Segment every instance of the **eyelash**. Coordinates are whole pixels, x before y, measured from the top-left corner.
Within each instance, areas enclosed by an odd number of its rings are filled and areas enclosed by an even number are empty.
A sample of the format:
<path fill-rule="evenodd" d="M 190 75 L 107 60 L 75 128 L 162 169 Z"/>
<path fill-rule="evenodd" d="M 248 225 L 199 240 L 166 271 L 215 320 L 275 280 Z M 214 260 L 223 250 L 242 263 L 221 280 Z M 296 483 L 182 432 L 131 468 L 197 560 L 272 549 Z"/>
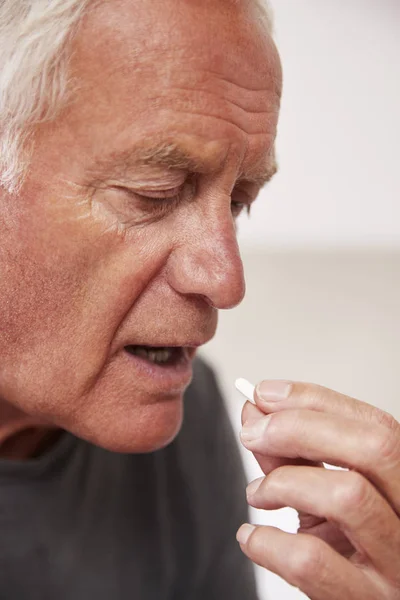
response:
<path fill-rule="evenodd" d="M 147 196 L 136 194 L 142 200 L 145 202 L 152 202 L 157 206 L 162 205 L 167 207 L 172 208 L 179 204 L 182 198 L 182 192 L 181 192 L 175 196 L 169 197 L 155 197 Z M 236 207 L 237 214 L 233 216 L 237 217 L 245 210 L 247 210 L 247 214 L 250 215 L 251 207 L 250 203 L 238 202 L 232 200 L 231 205 L 232 209 L 232 213 L 234 213 L 234 207 Z"/>
<path fill-rule="evenodd" d="M 182 187 L 177 194 L 173 196 L 166 196 L 158 197 L 148 196 L 140 194 L 134 192 L 134 195 L 141 200 L 145 204 L 145 208 L 148 209 L 150 203 L 152 211 L 158 213 L 162 213 L 171 211 L 181 203 L 185 191 Z"/>
<path fill-rule="evenodd" d="M 130 195 L 140 199 L 145 205 L 145 209 L 147 209 L 151 203 L 153 212 L 165 213 L 164 212 L 172 210 L 181 203 L 184 194 L 187 190 L 187 183 L 179 189 L 178 193 L 172 196 L 165 195 L 157 197 L 155 196 L 139 194 L 130 189 L 126 189 Z M 244 210 L 247 210 L 247 214 L 250 215 L 251 207 L 250 199 L 248 202 L 240 202 L 232 199 L 231 204 L 231 210 L 233 218 L 237 218 L 242 214 Z M 168 192 L 172 192 L 176 190 L 171 190 Z M 167 190 L 164 194 L 168 194 Z"/>
<path fill-rule="evenodd" d="M 231 204 L 231 208 L 234 218 L 238 218 L 243 212 L 244 211 L 246 211 L 248 216 L 250 216 L 251 212 L 251 203 L 237 202 L 232 201 Z M 233 209 L 234 205 L 238 207 L 238 214 L 235 215 Z"/>
<path fill-rule="evenodd" d="M 155 203 L 158 208 L 166 208 L 170 210 L 174 208 L 180 204 L 182 197 L 182 193 L 180 193 L 173 197 L 161 197 L 157 198 L 140 195 L 139 196 L 143 201 L 148 202 L 149 200 Z M 251 204 L 249 203 L 231 201 L 231 210 L 233 218 L 237 219 L 246 209 L 247 215 L 250 216 L 251 210 Z"/>

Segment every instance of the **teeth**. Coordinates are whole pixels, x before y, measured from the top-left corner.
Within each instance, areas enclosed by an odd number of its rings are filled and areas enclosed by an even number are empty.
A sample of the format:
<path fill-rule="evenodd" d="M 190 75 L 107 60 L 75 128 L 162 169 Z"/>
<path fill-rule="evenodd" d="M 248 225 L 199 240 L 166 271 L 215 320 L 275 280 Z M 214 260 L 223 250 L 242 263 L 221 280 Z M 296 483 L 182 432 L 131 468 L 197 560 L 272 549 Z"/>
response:
<path fill-rule="evenodd" d="M 163 363 L 167 362 L 170 357 L 171 357 L 171 353 L 169 350 L 161 349 L 159 350 L 154 350 L 148 351 L 148 358 L 153 362 Z"/>
<path fill-rule="evenodd" d="M 148 349 L 141 347 L 136 347 L 132 350 L 134 354 L 140 357 L 148 360 L 152 362 L 162 364 L 168 362 L 171 358 L 173 354 L 173 349 L 162 348 L 158 349 Z"/>
<path fill-rule="evenodd" d="M 135 354 L 140 357 L 146 359 L 148 359 L 148 352 L 146 349 L 137 347 L 137 348 L 134 349 L 134 354 Z"/>

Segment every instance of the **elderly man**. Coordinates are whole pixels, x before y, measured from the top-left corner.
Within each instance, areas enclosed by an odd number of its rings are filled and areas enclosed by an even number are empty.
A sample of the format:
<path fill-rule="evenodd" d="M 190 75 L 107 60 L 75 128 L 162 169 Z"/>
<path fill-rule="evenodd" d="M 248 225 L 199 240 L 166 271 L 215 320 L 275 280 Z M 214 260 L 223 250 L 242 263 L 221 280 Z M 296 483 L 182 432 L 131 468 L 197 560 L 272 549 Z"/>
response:
<path fill-rule="evenodd" d="M 195 359 L 196 349 L 215 335 L 218 310 L 236 306 L 244 296 L 244 279 L 235 234 L 235 218 L 252 204 L 260 188 L 275 172 L 274 149 L 281 88 L 281 71 L 265 7 L 257 0 L 3 0 L 0 7 L 0 142 L 1 146 L 0 331 L 0 597 L 7 600 L 48 599 L 256 599 L 250 559 L 280 575 L 315 599 L 400 599 L 400 427 L 391 417 L 366 404 L 313 385 L 265 381 L 256 388 L 256 405 L 245 404 L 241 442 L 255 455 L 267 477 L 248 486 L 248 503 L 263 509 L 291 506 L 300 512 L 301 527 L 296 537 L 265 527 L 244 526 L 235 531 L 247 519 L 239 456 L 211 369 Z M 348 471 L 326 471 L 321 461 L 348 467 Z"/>

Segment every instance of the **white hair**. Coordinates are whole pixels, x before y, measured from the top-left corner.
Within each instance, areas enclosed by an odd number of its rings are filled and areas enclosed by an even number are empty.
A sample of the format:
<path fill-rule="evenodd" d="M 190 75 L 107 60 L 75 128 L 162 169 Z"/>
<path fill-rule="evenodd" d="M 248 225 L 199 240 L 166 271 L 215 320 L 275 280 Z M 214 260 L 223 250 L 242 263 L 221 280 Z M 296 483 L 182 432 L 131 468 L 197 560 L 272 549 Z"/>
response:
<path fill-rule="evenodd" d="M 26 166 L 29 151 L 26 143 L 32 128 L 39 123 L 53 119 L 67 97 L 67 66 L 68 58 L 67 47 L 86 5 L 89 0 L 0 0 L 0 185 L 12 192 L 17 189 Z M 21 157 L 24 148 L 26 157 Z"/>
<path fill-rule="evenodd" d="M 86 8 L 91 0 L 0 0 L 0 186 L 12 193 L 17 192 L 22 182 L 30 157 L 32 146 L 29 142 L 32 129 L 40 123 L 54 119 L 69 97 L 70 88 L 68 78 L 68 48 Z M 270 12 L 265 0 L 256 0 L 262 7 L 267 17 L 269 27 L 271 27 Z"/>

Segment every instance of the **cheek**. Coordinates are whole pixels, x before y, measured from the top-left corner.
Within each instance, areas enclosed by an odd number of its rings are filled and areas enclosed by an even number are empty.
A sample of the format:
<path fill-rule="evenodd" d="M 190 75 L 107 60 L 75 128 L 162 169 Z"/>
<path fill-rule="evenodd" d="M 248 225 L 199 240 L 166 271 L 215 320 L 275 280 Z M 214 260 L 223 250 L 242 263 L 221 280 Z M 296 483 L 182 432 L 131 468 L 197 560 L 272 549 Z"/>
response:
<path fill-rule="evenodd" d="M 77 341 L 74 337 L 75 325 L 83 311 L 85 292 L 85 282 L 89 267 L 83 261 L 61 253 L 50 253 L 44 256 L 39 248 L 29 245 L 22 249 L 20 245 L 13 250 L 12 259 L 5 264 L 0 260 L 1 291 L 0 320 L 0 396 L 14 403 L 19 403 L 31 397 L 33 401 L 46 402 L 46 397 L 51 397 L 50 389 L 58 389 L 57 379 L 66 367 L 66 360 Z"/>
<path fill-rule="evenodd" d="M 62 321 L 68 321 L 73 313 L 78 311 L 85 292 L 85 286 L 90 268 L 90 259 L 85 248 L 71 227 L 63 226 L 61 220 L 50 210 L 45 211 L 45 203 L 41 206 L 36 196 L 33 194 L 20 200 L 21 208 L 18 214 L 14 210 L 13 221 L 0 245 L 0 270 L 2 294 L 2 301 L 0 309 L 1 331 L 1 341 L 0 352 L 17 348 L 21 355 L 44 344 L 49 333 L 55 334 L 62 326 Z"/>
<path fill-rule="evenodd" d="M 49 332 L 56 333 L 62 325 L 62 321 L 68 321 L 72 314 L 79 312 L 79 305 L 84 292 L 82 282 L 86 270 L 85 265 L 75 263 L 69 266 L 64 257 L 60 256 L 54 257 L 52 263 L 49 256 L 44 257 L 36 254 L 32 247 L 28 247 L 22 252 L 16 253 L 8 264 L 0 264 L 0 269 L 2 273 L 2 300 L 0 316 L 2 326 L 0 334 L 2 342 L 1 349 L 11 350 L 16 347 L 22 355 L 28 348 L 33 349 L 44 342 Z"/>
<path fill-rule="evenodd" d="M 83 397 L 85 391 L 100 374 L 108 359 L 108 355 L 116 330 L 162 264 L 167 253 L 166 244 L 153 243 L 154 237 L 143 232 L 134 239 L 123 238 L 112 232 L 106 233 L 87 223 L 76 223 L 67 227 L 53 227 L 43 217 L 34 228 L 26 222 L 9 234 L 0 249 L 1 298 L 0 303 L 0 396 L 30 412 L 35 411 L 52 413 L 56 397 L 58 412 L 76 409 Z"/>
<path fill-rule="evenodd" d="M 13 269 L 0 260 L 0 272 L 2 283 L 0 313 L 0 396 L 39 420 L 45 420 L 97 445 L 118 452 L 150 452 L 163 447 L 172 441 L 181 427 L 183 412 L 182 397 L 156 399 L 111 374 L 108 353 L 113 336 L 125 315 L 129 311 L 163 256 L 154 250 L 145 252 L 147 259 L 135 260 L 135 254 L 127 248 L 112 252 L 110 246 L 104 254 L 84 259 L 85 252 L 61 252 L 61 244 L 57 254 L 44 256 L 37 248 L 30 247 L 28 252 L 13 255 Z"/>
<path fill-rule="evenodd" d="M 103 317 L 102 327 L 112 329 L 133 303 L 162 260 L 162 249 L 156 244 L 149 242 L 149 235 L 139 233 L 135 239 L 129 239 L 106 227 L 104 223 L 98 223 L 87 213 L 80 215 L 78 209 L 73 210 L 73 205 L 67 210 L 63 205 L 57 211 L 54 200 L 48 199 L 40 206 L 36 198 L 29 198 L 30 207 L 17 218 L 0 245 L 1 306 L 0 313 L 2 349 L 16 347 L 21 354 L 27 349 L 39 348 L 62 334 L 72 345 L 75 341 L 71 337 L 83 337 L 90 332 L 96 318 Z"/>

